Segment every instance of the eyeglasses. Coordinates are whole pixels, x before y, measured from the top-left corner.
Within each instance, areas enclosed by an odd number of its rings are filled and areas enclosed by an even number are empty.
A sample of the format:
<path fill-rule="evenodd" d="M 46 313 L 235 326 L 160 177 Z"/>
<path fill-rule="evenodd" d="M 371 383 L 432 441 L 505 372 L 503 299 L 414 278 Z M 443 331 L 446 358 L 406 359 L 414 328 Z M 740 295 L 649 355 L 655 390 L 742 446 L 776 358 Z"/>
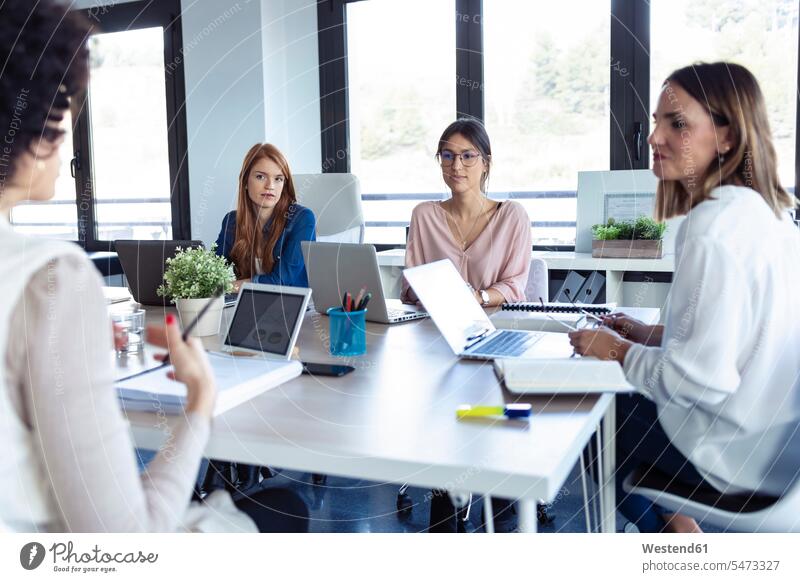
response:
<path fill-rule="evenodd" d="M 436 158 L 440 165 L 444 167 L 452 166 L 455 162 L 455 158 L 460 158 L 463 166 L 468 167 L 474 166 L 478 161 L 482 157 L 480 153 L 472 151 L 467 151 L 460 154 L 457 154 L 449 150 L 443 150 L 436 154 Z"/>

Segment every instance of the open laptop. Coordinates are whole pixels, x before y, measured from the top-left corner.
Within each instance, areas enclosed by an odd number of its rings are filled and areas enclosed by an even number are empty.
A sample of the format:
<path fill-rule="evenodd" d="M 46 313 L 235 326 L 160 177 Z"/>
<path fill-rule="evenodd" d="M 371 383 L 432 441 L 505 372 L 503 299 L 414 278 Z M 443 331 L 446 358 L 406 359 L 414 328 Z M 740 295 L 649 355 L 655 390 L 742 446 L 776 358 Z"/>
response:
<path fill-rule="evenodd" d="M 297 339 L 312 290 L 305 288 L 248 283 L 243 284 L 237 299 L 234 312 L 227 330 L 221 352 L 239 355 L 257 355 L 266 359 L 281 360 L 289 360 Z"/>
<path fill-rule="evenodd" d="M 369 244 L 340 243 L 300 241 L 310 286 L 313 290 L 315 309 L 321 313 L 326 313 L 330 307 L 341 307 L 343 295 L 348 291 L 355 295 L 363 287 L 373 294 L 367 307 L 366 319 L 378 323 L 390 324 L 428 317 L 428 313 L 416 306 L 403 304 L 398 300 L 385 299 L 375 247 Z"/>
<path fill-rule="evenodd" d="M 183 249 L 197 247 L 204 248 L 203 242 L 195 240 L 131 240 L 117 239 L 115 243 L 115 248 L 132 296 L 135 301 L 143 305 L 170 306 L 170 299 L 158 296 L 157 289 L 163 282 L 163 276 L 166 269 L 166 260 L 175 256 L 178 248 Z M 225 299 L 225 306 L 233 305 L 236 300 L 236 294 L 226 294 Z"/>
<path fill-rule="evenodd" d="M 446 259 L 404 270 L 404 275 L 454 353 L 461 358 L 488 360 L 499 358 L 567 358 L 574 353 L 567 334 L 516 330 L 497 330 L 472 293 L 451 261 Z"/>

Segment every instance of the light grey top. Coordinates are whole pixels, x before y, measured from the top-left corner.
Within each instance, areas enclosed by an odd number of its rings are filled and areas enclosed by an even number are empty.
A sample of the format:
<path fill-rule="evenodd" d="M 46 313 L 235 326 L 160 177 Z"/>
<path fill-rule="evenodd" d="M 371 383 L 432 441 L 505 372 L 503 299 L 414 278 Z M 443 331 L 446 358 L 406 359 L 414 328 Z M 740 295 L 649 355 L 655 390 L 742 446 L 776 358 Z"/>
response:
<path fill-rule="evenodd" d="M 64 256 L 52 261 L 33 276 L 13 312 L 8 331 L 9 342 L 5 360 L 5 379 L 13 406 L 32 432 L 41 451 L 60 522 L 40 526 L 51 531 L 167 532 L 183 528 L 192 490 L 209 432 L 209 420 L 197 414 L 186 415 L 180 422 L 163 425 L 169 432 L 164 446 L 143 474 L 139 475 L 128 423 L 122 414 L 112 385 L 113 373 L 111 329 L 98 274 L 89 260 L 78 256 Z"/>

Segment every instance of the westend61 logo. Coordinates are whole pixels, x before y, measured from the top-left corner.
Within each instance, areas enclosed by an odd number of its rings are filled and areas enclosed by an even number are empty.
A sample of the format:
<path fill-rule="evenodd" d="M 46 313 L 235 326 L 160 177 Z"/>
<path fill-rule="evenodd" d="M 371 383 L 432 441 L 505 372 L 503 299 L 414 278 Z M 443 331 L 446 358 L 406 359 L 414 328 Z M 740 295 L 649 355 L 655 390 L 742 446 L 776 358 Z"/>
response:
<path fill-rule="evenodd" d="M 159 554 L 155 553 L 145 553 L 140 550 L 135 552 L 105 552 L 97 545 L 85 552 L 75 552 L 73 542 L 63 543 L 54 543 L 47 551 L 41 543 L 33 542 L 25 544 L 20 551 L 20 565 L 27 570 L 33 570 L 41 566 L 48 552 L 52 558 L 53 571 L 57 572 L 88 573 L 108 573 L 117 571 L 115 564 L 152 564 L 158 560 Z"/>

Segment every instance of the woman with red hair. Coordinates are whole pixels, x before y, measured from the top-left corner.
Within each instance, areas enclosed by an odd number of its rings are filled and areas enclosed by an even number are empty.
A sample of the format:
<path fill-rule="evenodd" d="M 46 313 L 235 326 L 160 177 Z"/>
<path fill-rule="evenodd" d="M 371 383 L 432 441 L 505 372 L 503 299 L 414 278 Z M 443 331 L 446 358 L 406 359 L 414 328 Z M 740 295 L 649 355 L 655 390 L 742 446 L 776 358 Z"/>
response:
<path fill-rule="evenodd" d="M 218 238 L 216 252 L 233 263 L 237 277 L 236 290 L 246 281 L 287 286 L 309 287 L 300 244 L 304 240 L 315 240 L 315 216 L 311 210 L 298 204 L 289 165 L 283 154 L 272 144 L 254 144 L 244 158 L 238 181 L 237 209 L 224 217 Z"/>
<path fill-rule="evenodd" d="M 289 164 L 283 154 L 273 144 L 254 144 L 244 158 L 238 181 L 237 209 L 224 216 L 221 230 L 217 240 L 216 253 L 226 258 L 233 264 L 237 278 L 235 285 L 236 292 L 244 282 L 251 281 L 258 283 L 300 287 L 309 287 L 300 241 L 315 240 L 315 216 L 311 210 L 298 204 Z M 269 470 L 250 465 L 222 463 L 215 460 L 207 471 L 204 489 L 209 490 L 221 487 L 234 488 L 244 491 L 258 484 L 260 471 L 268 476 Z M 236 468 L 236 476 L 232 475 L 231 467 Z"/>

